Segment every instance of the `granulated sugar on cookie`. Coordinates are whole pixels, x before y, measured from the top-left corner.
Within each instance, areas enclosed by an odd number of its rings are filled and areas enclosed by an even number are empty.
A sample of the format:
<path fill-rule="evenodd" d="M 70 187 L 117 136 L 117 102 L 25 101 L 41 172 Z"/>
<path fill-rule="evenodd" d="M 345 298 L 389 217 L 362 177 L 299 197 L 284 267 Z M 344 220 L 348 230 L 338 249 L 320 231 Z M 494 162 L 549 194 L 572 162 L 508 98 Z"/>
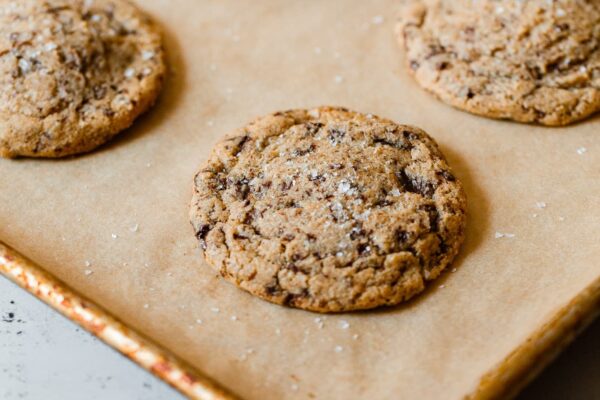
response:
<path fill-rule="evenodd" d="M 531 1 L 487 0 L 415 0 L 405 2 L 397 29 L 398 38 L 406 51 L 406 63 L 419 84 L 445 102 L 457 108 L 488 117 L 510 119 L 522 122 L 535 122 L 547 125 L 565 125 L 584 118 L 600 110 L 600 2 L 580 0 Z"/>
<path fill-rule="evenodd" d="M 455 257 L 463 240 L 466 220 L 466 200 L 461 184 L 454 176 L 435 142 L 421 129 L 335 107 L 322 107 L 317 109 L 285 111 L 259 118 L 220 141 L 195 177 L 190 218 L 206 259 L 222 276 L 248 292 L 275 303 L 321 312 L 333 312 L 372 308 L 402 302 L 422 291 L 427 281 L 433 280 Z"/>
<path fill-rule="evenodd" d="M 135 118 L 151 106 L 159 93 L 165 73 L 164 57 L 159 30 L 147 17 L 130 3 L 123 0 L 47 0 L 0 0 L 0 155 L 6 157 L 28 156 L 33 157 L 60 157 L 92 150 L 132 124 Z"/>

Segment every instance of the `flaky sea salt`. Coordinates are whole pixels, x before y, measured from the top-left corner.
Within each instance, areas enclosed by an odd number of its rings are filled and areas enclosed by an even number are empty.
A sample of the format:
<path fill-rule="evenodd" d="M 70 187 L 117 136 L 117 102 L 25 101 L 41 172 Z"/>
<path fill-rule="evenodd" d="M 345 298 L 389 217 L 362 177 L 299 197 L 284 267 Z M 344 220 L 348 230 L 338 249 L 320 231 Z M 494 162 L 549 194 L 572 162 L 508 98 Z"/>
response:
<path fill-rule="evenodd" d="M 582 155 L 587 152 L 587 149 L 584 147 L 580 147 L 575 151 L 580 155 Z"/>
<path fill-rule="evenodd" d="M 134 69 L 130 67 L 124 71 L 124 76 L 127 78 L 132 78 L 135 74 L 135 69 Z"/>
<path fill-rule="evenodd" d="M 339 327 L 342 329 L 348 329 L 350 326 L 349 322 L 345 320 L 341 320 L 339 323 Z"/>
<path fill-rule="evenodd" d="M 213 313 L 219 313 L 220 311 L 220 309 L 216 307 L 212 307 L 211 310 Z"/>
<path fill-rule="evenodd" d="M 118 235 L 114 233 L 111 234 L 112 239 L 117 239 L 118 237 Z"/>
<path fill-rule="evenodd" d="M 348 192 L 351 188 L 351 187 L 350 183 L 346 181 L 342 181 L 338 186 L 338 191 L 342 193 L 344 193 Z"/>
<path fill-rule="evenodd" d="M 132 232 L 138 232 L 139 228 L 139 224 L 136 224 L 132 226 L 128 229 Z"/>
<path fill-rule="evenodd" d="M 378 15 L 372 18 L 372 23 L 376 25 L 379 25 L 383 23 L 384 21 L 384 17 L 382 15 Z"/>
<path fill-rule="evenodd" d="M 93 272 L 93 271 L 89 269 L 86 269 L 84 272 L 85 275 L 88 276 L 94 273 Z"/>
<path fill-rule="evenodd" d="M 507 233 L 495 232 L 495 238 L 511 238 L 515 237 L 515 234 L 511 233 Z"/>
<path fill-rule="evenodd" d="M 155 56 L 155 52 L 151 50 L 144 50 L 142 53 L 142 59 L 146 61 L 151 59 Z"/>
<path fill-rule="evenodd" d="M 22 58 L 18 60 L 18 64 L 19 68 L 23 73 L 29 72 L 31 65 L 28 61 Z"/>
<path fill-rule="evenodd" d="M 343 347 L 339 345 L 338 345 L 334 347 L 334 351 L 338 353 L 342 352 L 343 351 Z"/>
<path fill-rule="evenodd" d="M 344 78 L 340 75 L 336 75 L 334 78 L 334 82 L 338 84 L 341 84 L 343 82 Z"/>
<path fill-rule="evenodd" d="M 536 207 L 540 209 L 543 209 L 547 207 L 547 204 L 546 203 L 542 201 L 539 201 L 535 203 Z"/>

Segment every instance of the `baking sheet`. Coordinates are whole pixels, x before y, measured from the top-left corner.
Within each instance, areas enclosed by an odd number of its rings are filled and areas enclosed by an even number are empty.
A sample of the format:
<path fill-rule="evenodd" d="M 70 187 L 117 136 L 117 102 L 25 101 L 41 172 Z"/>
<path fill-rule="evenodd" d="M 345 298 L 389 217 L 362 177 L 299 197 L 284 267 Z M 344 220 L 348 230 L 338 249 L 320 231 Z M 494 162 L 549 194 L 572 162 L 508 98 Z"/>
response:
<path fill-rule="evenodd" d="M 568 128 L 547 128 L 479 118 L 447 107 L 419 89 L 407 74 L 392 31 L 399 4 L 395 1 L 197 1 L 149 0 L 142 5 L 163 25 L 173 73 L 157 106 L 117 140 L 94 153 L 62 161 L 0 160 L 0 238 L 125 322 L 246 399 L 278 398 L 459 398 L 475 391 L 481 378 L 501 362 L 600 276 L 598 237 L 600 182 L 599 116 Z M 454 268 L 434 283 L 425 294 L 403 306 L 377 311 L 322 317 L 322 330 L 311 313 L 283 308 L 254 298 L 216 277 L 202 260 L 187 219 L 192 177 L 218 138 L 256 116 L 283 109 L 323 104 L 340 105 L 420 126 L 437 139 L 466 190 L 469 201 L 468 237 Z M 513 233 L 515 237 L 495 238 L 495 232 Z"/>

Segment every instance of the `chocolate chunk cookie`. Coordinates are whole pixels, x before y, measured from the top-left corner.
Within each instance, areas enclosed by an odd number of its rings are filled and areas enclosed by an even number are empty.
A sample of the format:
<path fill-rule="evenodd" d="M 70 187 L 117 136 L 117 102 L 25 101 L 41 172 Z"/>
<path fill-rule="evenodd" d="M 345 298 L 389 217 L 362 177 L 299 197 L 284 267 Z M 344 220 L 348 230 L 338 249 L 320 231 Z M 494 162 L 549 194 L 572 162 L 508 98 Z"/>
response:
<path fill-rule="evenodd" d="M 206 259 L 225 278 L 253 294 L 272 302 L 319 312 L 334 312 L 363 309 L 396 304 L 422 291 L 426 282 L 437 277 L 456 255 L 463 239 L 466 219 L 466 198 L 460 183 L 452 173 L 435 142 L 423 130 L 341 108 L 324 107 L 315 109 L 279 112 L 256 120 L 219 142 L 195 178 L 190 218 Z"/>
<path fill-rule="evenodd" d="M 60 157 L 92 150 L 132 124 L 135 118 L 150 107 L 158 95 L 165 73 L 165 68 L 160 33 L 147 17 L 126 0 L 0 0 L 0 156 Z"/>
<path fill-rule="evenodd" d="M 526 1 L 469 0 L 408 0 L 398 27 L 398 37 L 406 50 L 408 67 L 420 85 L 450 105 L 477 114 L 489 117 L 511 119 L 522 122 L 535 122 L 547 125 L 565 125 L 584 118 L 600 109 L 600 2 L 587 0 Z"/>

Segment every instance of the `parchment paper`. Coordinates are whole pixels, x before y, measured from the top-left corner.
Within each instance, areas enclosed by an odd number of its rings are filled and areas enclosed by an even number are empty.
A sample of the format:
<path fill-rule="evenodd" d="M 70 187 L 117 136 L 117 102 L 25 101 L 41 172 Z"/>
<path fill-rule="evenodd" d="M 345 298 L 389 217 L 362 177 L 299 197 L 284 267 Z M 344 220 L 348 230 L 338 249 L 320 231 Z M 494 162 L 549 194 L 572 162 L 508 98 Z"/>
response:
<path fill-rule="evenodd" d="M 246 399 L 341 399 L 458 398 L 473 390 L 479 378 L 499 362 L 555 312 L 600 275 L 598 232 L 600 224 L 600 148 L 598 140 L 600 117 L 566 128 L 549 128 L 489 120 L 452 109 L 425 93 L 408 77 L 392 31 L 398 5 L 396 1 L 329 0 L 325 1 L 150 0 L 139 3 L 163 24 L 173 72 L 156 107 L 114 142 L 91 154 L 61 161 L 0 160 L 0 238 L 105 308 Z M 254 298 L 218 278 L 202 260 L 187 216 L 193 175 L 219 137 L 256 116 L 283 109 L 335 104 L 420 126 L 437 139 L 467 191 L 469 207 L 467 240 L 454 267 L 417 299 L 403 306 L 379 311 L 323 317 L 323 329 L 315 322 L 316 314 L 276 306 Z M 510 233 L 516 236 L 495 238 L 495 232 Z M 546 208 L 536 208 L 536 202 L 545 202 Z"/>

